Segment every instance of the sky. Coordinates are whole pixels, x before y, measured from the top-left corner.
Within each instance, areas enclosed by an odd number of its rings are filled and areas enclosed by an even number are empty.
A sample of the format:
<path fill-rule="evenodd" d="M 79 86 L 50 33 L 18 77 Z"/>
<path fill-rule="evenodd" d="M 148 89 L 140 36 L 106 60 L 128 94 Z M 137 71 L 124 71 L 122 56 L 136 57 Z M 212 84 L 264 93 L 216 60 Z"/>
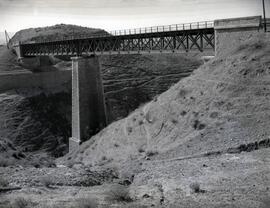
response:
<path fill-rule="evenodd" d="M 237 17 L 262 15 L 262 0 L 0 0 L 0 31 L 14 32 L 27 28 L 48 26 L 62 23 L 67 24 L 73 24 L 96 28 L 101 28 L 108 31 L 151 26 L 194 22 Z M 267 16 L 270 17 L 270 0 L 265 0 Z"/>

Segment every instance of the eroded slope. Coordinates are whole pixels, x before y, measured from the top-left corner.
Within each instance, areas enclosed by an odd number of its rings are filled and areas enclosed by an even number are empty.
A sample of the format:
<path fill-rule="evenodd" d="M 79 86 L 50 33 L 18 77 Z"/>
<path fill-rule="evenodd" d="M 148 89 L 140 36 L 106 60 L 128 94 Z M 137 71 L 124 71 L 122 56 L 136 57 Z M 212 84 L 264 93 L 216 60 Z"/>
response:
<path fill-rule="evenodd" d="M 269 43 L 269 38 L 262 38 L 259 40 L 251 40 L 226 57 L 218 57 L 201 67 L 191 76 L 181 81 L 160 96 L 156 99 L 137 110 L 125 119 L 119 121 L 111 125 L 103 131 L 85 143 L 77 153 L 73 154 L 74 159 L 87 164 L 98 164 L 103 156 L 111 158 L 115 161 L 121 161 L 125 160 L 130 156 L 136 156 L 140 155 L 138 150 L 142 149 L 145 151 L 156 151 L 159 153 L 158 157 L 175 157 L 191 155 L 216 150 L 222 150 L 242 144 L 261 140 L 269 136 L 269 100 L 270 96 L 269 65 L 270 48 Z"/>

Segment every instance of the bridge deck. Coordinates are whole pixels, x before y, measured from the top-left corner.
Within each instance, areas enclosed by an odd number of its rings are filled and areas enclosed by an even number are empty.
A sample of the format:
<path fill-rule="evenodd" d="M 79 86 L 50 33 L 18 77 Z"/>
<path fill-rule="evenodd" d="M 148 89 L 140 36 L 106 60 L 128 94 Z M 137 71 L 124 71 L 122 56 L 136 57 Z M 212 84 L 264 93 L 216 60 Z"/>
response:
<path fill-rule="evenodd" d="M 98 54 L 116 54 L 161 53 L 180 53 L 193 51 L 202 52 L 205 50 L 209 51 L 209 50 L 213 51 L 215 47 L 214 40 L 214 31 L 213 22 L 201 22 L 203 23 L 198 23 L 178 25 L 162 26 L 129 30 L 115 31 L 102 36 L 83 37 L 66 40 L 58 40 L 50 42 L 32 43 L 24 44 L 20 44 L 22 56 L 32 56 L 55 55 L 61 56 L 62 55 L 74 56 Z"/>

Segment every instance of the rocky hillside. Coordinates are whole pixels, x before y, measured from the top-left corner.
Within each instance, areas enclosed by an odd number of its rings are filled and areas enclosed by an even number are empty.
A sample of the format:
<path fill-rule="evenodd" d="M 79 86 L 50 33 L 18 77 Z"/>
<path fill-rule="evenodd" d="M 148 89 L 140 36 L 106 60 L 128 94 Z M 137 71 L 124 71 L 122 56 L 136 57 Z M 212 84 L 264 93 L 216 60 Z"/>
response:
<path fill-rule="evenodd" d="M 254 41 L 242 46 L 228 55 L 216 58 L 201 67 L 193 73 L 193 75 L 179 82 L 167 91 L 157 98 L 138 109 L 125 119 L 114 123 L 99 134 L 91 139 L 91 143 L 95 141 L 100 144 L 100 139 L 105 140 L 101 147 L 97 146 L 98 152 L 89 149 L 85 149 L 90 157 L 84 156 L 83 162 L 88 163 L 98 162 L 103 155 L 115 160 L 122 159 L 120 151 L 116 151 L 107 145 L 112 145 L 113 143 L 126 144 L 125 149 L 129 154 L 138 154 L 137 150 L 142 146 L 144 150 L 159 151 L 159 158 L 163 154 L 169 153 L 173 156 L 183 156 L 201 153 L 209 151 L 218 150 L 222 151 L 225 149 L 245 143 L 259 141 L 270 134 L 268 126 L 269 124 L 269 75 L 269 40 L 265 38 L 259 41 Z M 127 143 L 130 139 L 135 142 Z M 87 142 L 82 148 L 88 146 Z M 129 144 L 132 149 L 128 149 Z M 106 152 L 101 150 L 106 148 Z M 108 152 L 107 148 L 112 150 Z M 202 143 L 205 145 L 198 145 Z"/>
<path fill-rule="evenodd" d="M 71 134 L 71 94 L 70 89 L 63 93 L 53 94 L 34 89 L 21 89 L 0 94 L 0 141 L 3 137 L 3 142 L 8 141 L 14 144 L 17 153 L 21 151 L 25 154 L 33 152 L 42 152 L 55 157 L 61 156 L 67 152 L 67 141 Z M 180 56 L 155 56 L 151 55 L 145 56 L 136 55 L 125 57 L 102 57 L 103 73 L 107 111 L 110 123 L 126 116 L 140 105 L 147 102 L 170 87 L 174 83 L 178 82 L 182 78 L 188 76 L 201 62 L 190 57 Z M 0 154 L 9 161 L 17 160 L 13 155 L 14 151 L 7 146 L 6 153 Z M 5 67 L 11 67 L 7 60 Z M 22 160 L 20 161 L 22 164 L 26 162 Z"/>
<path fill-rule="evenodd" d="M 225 207 L 258 207 L 269 195 L 270 169 L 269 152 L 266 148 L 270 147 L 270 108 L 269 104 L 270 94 L 270 35 L 261 35 L 248 41 L 244 44 L 221 57 L 217 57 L 201 67 L 190 76 L 182 80 L 158 97 L 135 111 L 126 118 L 112 124 L 81 146 L 79 150 L 66 156 L 65 160 L 95 168 L 105 167 L 114 169 L 123 177 L 129 178 L 133 183 L 133 193 L 138 197 L 147 194 L 151 197 L 151 191 L 158 190 L 163 204 L 165 199 L 173 201 L 178 198 L 185 207 L 192 202 L 194 208 L 197 202 L 201 205 L 207 203 L 208 207 L 216 207 L 222 204 L 229 205 Z M 190 189 L 195 189 L 195 192 L 207 193 L 205 197 L 187 198 Z M 197 182 L 198 189 L 193 187 L 192 182 Z"/>
<path fill-rule="evenodd" d="M 42 158 L 59 157 L 66 153 L 67 149 L 67 140 L 70 134 L 70 124 L 64 115 L 65 115 L 72 110 L 65 106 L 71 106 L 71 98 L 68 93 L 47 94 L 43 91 L 36 89 L 23 90 L 11 91 L 0 94 L 0 154 L 0 163 L 3 165 L 21 164 L 22 165 L 34 165 L 39 164 L 39 166 L 44 164 L 37 159 L 43 154 Z"/>
<path fill-rule="evenodd" d="M 189 76 L 193 70 L 199 67 L 202 63 L 199 54 L 159 54 L 153 55 L 125 55 L 105 56 L 101 57 L 102 74 L 107 110 L 107 114 L 110 122 L 126 117 L 130 113 L 141 105 L 151 100 L 156 96 L 167 90 L 174 84 L 183 78 Z"/>

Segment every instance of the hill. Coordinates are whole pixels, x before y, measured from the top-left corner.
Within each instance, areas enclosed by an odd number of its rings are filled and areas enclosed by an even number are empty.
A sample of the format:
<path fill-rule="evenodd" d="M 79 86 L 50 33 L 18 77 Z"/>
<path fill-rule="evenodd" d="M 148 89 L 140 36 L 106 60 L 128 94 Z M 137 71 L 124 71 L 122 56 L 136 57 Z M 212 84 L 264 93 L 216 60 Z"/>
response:
<path fill-rule="evenodd" d="M 50 41 L 66 39 L 69 39 L 81 37 L 92 37 L 90 36 L 95 35 L 108 34 L 104 30 L 100 29 L 91 28 L 78 26 L 76 25 L 58 24 L 58 25 L 46 27 L 34 28 L 25 29 L 18 32 L 11 38 L 11 42 L 14 43 L 20 41 L 24 43 L 27 42 L 35 42 Z"/>
<path fill-rule="evenodd" d="M 25 166 L 31 166 L 36 165 L 40 166 L 44 164 L 39 158 L 43 158 L 42 160 L 48 161 L 52 157 L 56 157 L 63 156 L 67 149 L 67 139 L 70 134 L 70 124 L 63 115 L 65 111 L 70 111 L 70 109 L 64 106 L 70 106 L 71 98 L 67 93 L 60 93 L 52 94 L 48 92 L 47 93 L 39 89 L 22 89 L 14 91 L 8 91 L 0 94 L 0 166 L 8 166 L 18 164 Z"/>
<path fill-rule="evenodd" d="M 178 197 L 183 207 L 187 207 L 189 200 L 186 194 L 189 190 L 189 184 L 196 181 L 206 189 L 209 202 L 204 201 L 204 197 L 192 198 L 192 205 L 207 203 L 207 207 L 216 207 L 222 203 L 235 207 L 258 207 L 261 201 L 268 197 L 270 182 L 269 155 L 269 151 L 264 149 L 269 147 L 270 143 L 270 118 L 269 100 L 270 96 L 270 40 L 269 34 L 250 39 L 241 46 L 231 51 L 221 57 L 217 57 L 198 69 L 190 76 L 180 81 L 156 99 L 138 109 L 126 118 L 112 124 L 81 146 L 79 150 L 64 157 L 67 161 L 95 168 L 113 168 L 119 175 L 133 181 L 133 192 L 137 197 L 155 190 L 155 184 L 160 184 L 165 198 L 174 202 Z M 240 200 L 234 202 L 229 200 L 231 192 Z M 218 198 L 217 192 L 223 197 Z"/>
<path fill-rule="evenodd" d="M 182 80 L 156 99 L 140 108 L 124 119 L 113 124 L 84 144 L 82 148 L 88 147 L 90 143 L 105 140 L 101 147 L 97 147 L 98 152 L 86 148 L 89 157 L 83 157 L 83 162 L 87 164 L 100 161 L 98 160 L 104 155 L 109 158 L 113 158 L 117 161 L 126 160 L 120 155 L 125 155 L 116 150 L 108 151 L 109 147 L 113 143 L 125 143 L 130 140 L 135 141 L 126 145 L 131 145 L 132 151 L 126 146 L 126 153 L 138 155 L 137 149 L 141 148 L 141 144 L 146 151 L 159 151 L 159 157 L 164 154 L 169 154 L 172 156 L 184 156 L 216 150 L 223 150 L 230 147 L 257 141 L 270 134 L 269 130 L 267 127 L 269 123 L 268 119 L 269 79 L 269 40 L 261 38 L 260 40 L 255 40 L 242 46 L 230 54 L 223 57 L 217 57 L 193 72 L 192 76 Z M 79 153 L 76 153 L 74 158 L 83 156 Z M 198 145 L 202 143 L 205 145 Z"/>

